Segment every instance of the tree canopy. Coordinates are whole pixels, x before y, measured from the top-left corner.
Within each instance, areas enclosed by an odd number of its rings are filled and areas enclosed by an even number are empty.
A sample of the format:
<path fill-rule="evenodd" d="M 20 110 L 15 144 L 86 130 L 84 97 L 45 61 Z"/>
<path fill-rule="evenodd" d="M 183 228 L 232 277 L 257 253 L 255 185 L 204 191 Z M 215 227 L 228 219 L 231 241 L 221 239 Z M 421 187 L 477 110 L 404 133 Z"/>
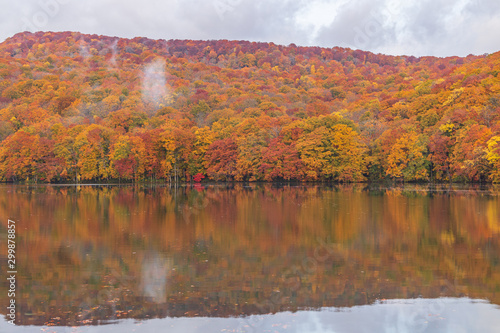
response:
<path fill-rule="evenodd" d="M 69 32 L 20 33 L 0 44 L 0 180 L 57 182 L 161 179 L 170 181 L 196 179 L 251 181 L 321 181 L 356 182 L 369 180 L 400 179 L 407 181 L 500 181 L 498 153 L 500 130 L 500 53 L 478 56 L 437 58 L 433 57 L 391 56 L 337 47 L 331 48 L 284 46 L 268 43 L 220 40 L 216 41 L 126 39 Z"/>

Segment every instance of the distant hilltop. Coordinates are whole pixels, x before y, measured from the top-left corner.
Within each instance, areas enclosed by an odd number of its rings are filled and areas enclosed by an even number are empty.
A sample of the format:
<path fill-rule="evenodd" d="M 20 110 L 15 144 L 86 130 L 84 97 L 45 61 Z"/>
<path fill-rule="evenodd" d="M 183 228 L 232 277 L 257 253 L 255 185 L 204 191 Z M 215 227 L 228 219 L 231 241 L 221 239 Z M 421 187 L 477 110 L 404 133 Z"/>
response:
<path fill-rule="evenodd" d="M 382 180 L 500 182 L 500 54 L 445 58 L 384 55 L 338 47 L 331 48 L 288 46 L 256 42 L 219 40 L 215 41 L 128 39 L 70 32 L 24 32 L 9 38 L 0 45 L 0 177 L 2 181 L 28 182 L 112 181 L 288 181 L 357 182 Z"/>
<path fill-rule="evenodd" d="M 199 40 L 155 40 L 142 37 L 138 37 L 131 39 L 98 35 L 83 34 L 76 32 L 24 32 L 7 39 L 4 44 L 13 45 L 31 48 L 32 43 L 42 40 L 49 42 L 60 42 L 69 39 L 78 42 L 92 43 L 99 40 L 100 50 L 104 46 L 113 48 L 113 44 L 118 43 L 115 47 L 123 51 L 122 47 L 127 47 L 131 43 L 140 44 L 148 48 L 153 49 L 165 56 L 181 56 L 198 57 L 199 61 L 207 56 L 204 51 L 208 47 L 218 55 L 229 55 L 234 52 L 236 48 L 244 53 L 254 53 L 259 50 L 265 51 L 277 49 L 285 54 L 292 53 L 307 56 L 321 56 L 325 59 L 341 61 L 350 57 L 354 59 L 376 63 L 380 65 L 391 65 L 398 59 L 413 63 L 423 60 L 456 59 L 466 59 L 470 60 L 488 56 L 488 53 L 481 56 L 470 55 L 464 58 L 455 56 L 443 58 L 434 57 L 396 56 L 377 54 L 371 52 L 339 47 L 330 48 L 297 46 L 293 43 L 287 46 L 277 45 L 273 43 L 244 41 L 210 40 L 205 41 Z M 273 60 L 267 62 L 271 64 Z"/>

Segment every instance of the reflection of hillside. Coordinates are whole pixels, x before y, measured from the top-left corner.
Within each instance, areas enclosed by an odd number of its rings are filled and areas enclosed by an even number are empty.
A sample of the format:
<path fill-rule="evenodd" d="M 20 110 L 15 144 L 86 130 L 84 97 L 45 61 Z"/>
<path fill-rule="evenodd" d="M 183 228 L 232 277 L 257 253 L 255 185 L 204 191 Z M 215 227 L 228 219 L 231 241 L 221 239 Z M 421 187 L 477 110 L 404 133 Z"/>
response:
<path fill-rule="evenodd" d="M 372 303 L 378 299 L 453 296 L 487 299 L 500 305 L 500 197 L 493 191 L 480 190 L 427 192 L 419 187 L 367 191 L 360 187 L 274 187 L 267 185 L 253 188 L 238 186 L 231 188 L 216 186 L 205 189 L 178 188 L 58 187 L 4 187 L 0 189 L 0 216 L 8 216 L 18 221 L 18 284 L 19 324 L 39 325 L 50 322 L 71 325 L 94 323 L 102 319 L 194 316 L 229 316 L 323 307 L 341 307 Z M 0 302 L 5 302 L 6 292 L 1 291 Z"/>

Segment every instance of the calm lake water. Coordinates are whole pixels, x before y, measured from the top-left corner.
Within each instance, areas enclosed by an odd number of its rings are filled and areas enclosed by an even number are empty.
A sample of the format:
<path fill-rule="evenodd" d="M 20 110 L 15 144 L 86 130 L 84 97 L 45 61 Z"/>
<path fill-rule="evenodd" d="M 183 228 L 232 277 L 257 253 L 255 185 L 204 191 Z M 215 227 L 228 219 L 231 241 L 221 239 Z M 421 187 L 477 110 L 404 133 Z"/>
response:
<path fill-rule="evenodd" d="M 376 332 L 500 332 L 500 187 L 434 186 L 407 185 L 399 187 L 363 186 L 336 186 L 216 185 L 191 187 L 77 186 L 21 186 L 1 185 L 0 190 L 0 224 L 2 276 L 0 295 L 0 332 Z M 16 328 L 7 323 L 8 288 L 7 281 L 7 219 L 16 221 Z"/>

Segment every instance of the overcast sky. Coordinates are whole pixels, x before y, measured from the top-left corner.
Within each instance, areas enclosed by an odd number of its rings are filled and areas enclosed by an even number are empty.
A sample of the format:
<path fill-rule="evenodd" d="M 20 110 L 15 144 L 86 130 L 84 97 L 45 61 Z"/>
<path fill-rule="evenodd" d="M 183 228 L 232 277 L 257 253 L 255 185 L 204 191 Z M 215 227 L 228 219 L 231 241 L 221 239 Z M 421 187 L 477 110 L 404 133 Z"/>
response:
<path fill-rule="evenodd" d="M 500 50 L 500 0 L 417 0 L 412 1 L 392 0 L 139 0 L 24 0 L 20 1 L 0 0 L 2 10 L 0 14 L 0 42 L 21 31 L 75 31 L 130 38 L 138 36 L 156 39 L 222 39 L 272 42 L 285 45 L 293 43 L 297 45 L 331 47 L 338 46 L 362 49 L 384 54 L 421 56 L 426 55 L 442 56 L 492 53 Z"/>

